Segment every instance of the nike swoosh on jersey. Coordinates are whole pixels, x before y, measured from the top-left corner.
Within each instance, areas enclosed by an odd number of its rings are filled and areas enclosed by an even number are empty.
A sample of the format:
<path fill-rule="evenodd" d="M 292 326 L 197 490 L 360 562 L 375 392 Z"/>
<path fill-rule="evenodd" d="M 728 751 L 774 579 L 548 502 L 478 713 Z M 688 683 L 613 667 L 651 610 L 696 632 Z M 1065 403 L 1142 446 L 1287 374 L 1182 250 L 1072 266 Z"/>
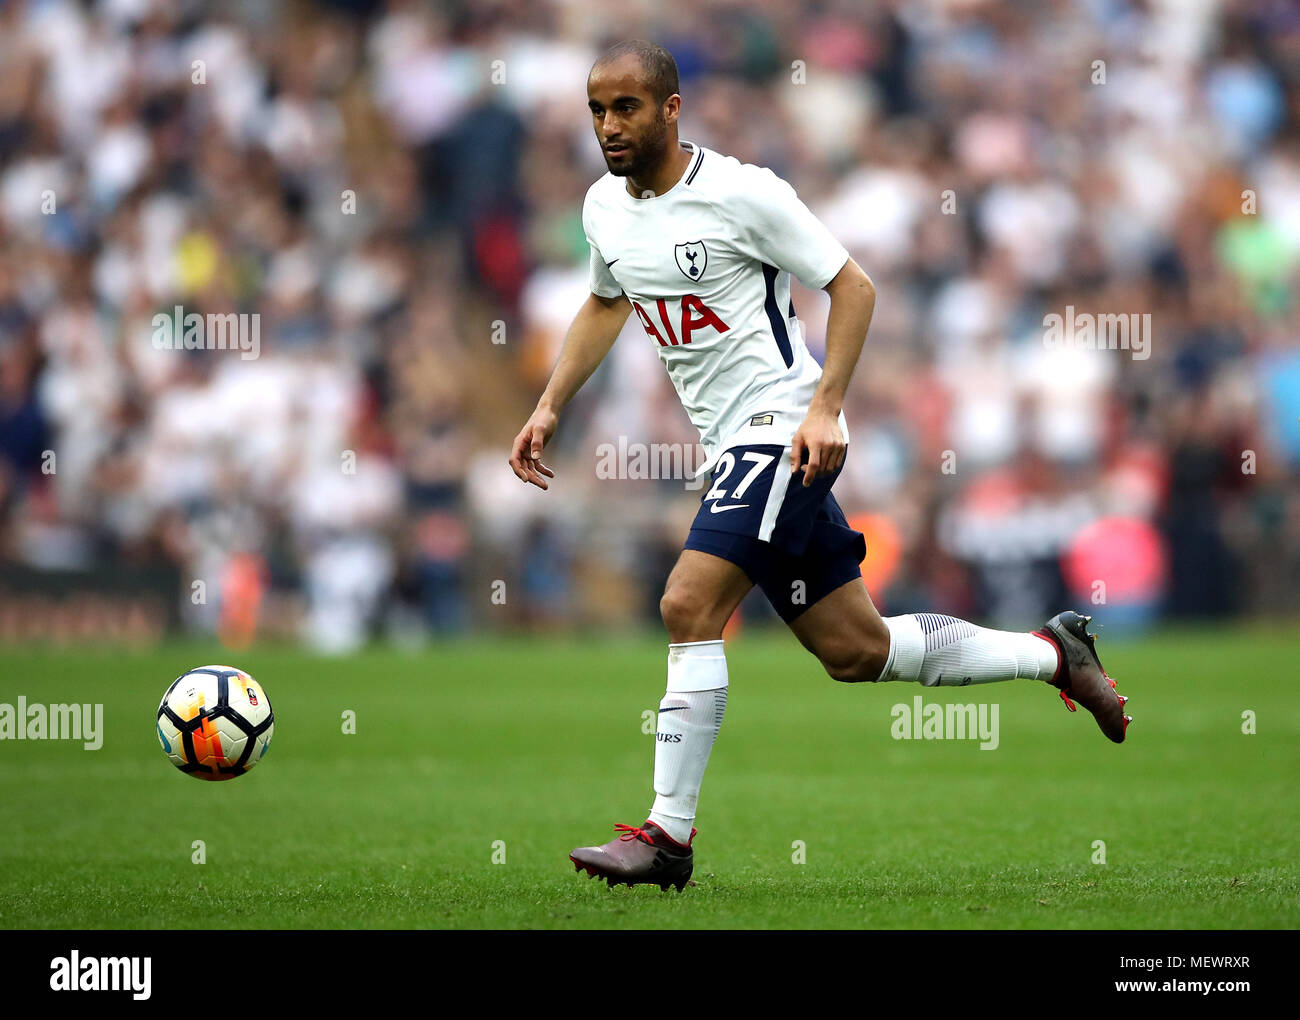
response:
<path fill-rule="evenodd" d="M 657 709 L 659 713 L 673 712 L 674 711 L 685 710 L 688 706 L 683 705 L 681 706 L 676 706 L 667 708 L 663 708 Z"/>
<path fill-rule="evenodd" d="M 740 504 L 720 507 L 716 505 L 710 507 L 710 512 L 714 514 L 731 510 L 749 507 L 749 504 Z"/>
<path fill-rule="evenodd" d="M 614 260 L 606 263 L 607 268 L 613 267 L 611 266 L 621 259 L 617 258 Z"/>

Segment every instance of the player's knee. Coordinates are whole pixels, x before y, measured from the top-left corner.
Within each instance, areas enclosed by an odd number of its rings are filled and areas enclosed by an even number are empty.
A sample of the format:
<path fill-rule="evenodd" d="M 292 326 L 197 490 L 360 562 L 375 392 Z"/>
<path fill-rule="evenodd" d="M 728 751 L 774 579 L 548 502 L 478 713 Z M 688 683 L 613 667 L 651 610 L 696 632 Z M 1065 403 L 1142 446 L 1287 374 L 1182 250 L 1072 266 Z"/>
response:
<path fill-rule="evenodd" d="M 718 636 L 712 632 L 712 623 L 708 608 L 684 586 L 675 585 L 666 589 L 660 601 L 660 612 L 671 642 L 677 643 L 712 639 Z"/>
<path fill-rule="evenodd" d="M 836 681 L 847 683 L 874 682 L 881 678 L 888 656 L 889 647 L 887 637 L 883 645 L 876 639 L 867 639 L 846 643 L 821 657 L 821 661 L 829 676 Z"/>
<path fill-rule="evenodd" d="M 688 593 L 680 586 L 667 588 L 659 602 L 659 616 L 663 616 L 663 624 L 668 630 L 668 641 L 690 641 L 691 637 L 686 637 L 690 632 L 694 618 L 698 616 L 698 607 Z"/>

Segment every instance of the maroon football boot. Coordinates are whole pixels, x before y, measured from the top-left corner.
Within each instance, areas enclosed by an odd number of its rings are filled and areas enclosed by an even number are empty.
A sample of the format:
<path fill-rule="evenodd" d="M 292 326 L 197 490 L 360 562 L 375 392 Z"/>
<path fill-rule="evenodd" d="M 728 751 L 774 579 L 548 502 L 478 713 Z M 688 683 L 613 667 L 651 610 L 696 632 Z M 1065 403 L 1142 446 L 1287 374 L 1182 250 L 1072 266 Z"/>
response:
<path fill-rule="evenodd" d="M 641 828 L 620 824 L 613 826 L 623 834 L 601 846 L 576 848 L 569 856 L 578 871 L 586 870 L 590 877 L 605 878 L 611 888 L 618 884 L 658 884 L 663 891 L 674 885 L 681 892 L 693 872 L 693 851 L 690 844 L 696 834 L 694 827 L 686 844 L 678 843 L 654 822 L 647 820 Z"/>
<path fill-rule="evenodd" d="M 1123 713 L 1128 697 L 1116 694 L 1114 680 L 1107 675 L 1095 650 L 1096 636 L 1088 633 L 1086 627 L 1092 618 L 1068 610 L 1050 619 L 1042 630 L 1033 632 L 1055 643 L 1060 655 L 1060 666 L 1055 677 L 1049 682 L 1060 690 L 1060 696 L 1071 712 L 1076 711 L 1076 701 L 1093 714 L 1103 733 L 1115 743 L 1124 741 L 1131 718 Z"/>

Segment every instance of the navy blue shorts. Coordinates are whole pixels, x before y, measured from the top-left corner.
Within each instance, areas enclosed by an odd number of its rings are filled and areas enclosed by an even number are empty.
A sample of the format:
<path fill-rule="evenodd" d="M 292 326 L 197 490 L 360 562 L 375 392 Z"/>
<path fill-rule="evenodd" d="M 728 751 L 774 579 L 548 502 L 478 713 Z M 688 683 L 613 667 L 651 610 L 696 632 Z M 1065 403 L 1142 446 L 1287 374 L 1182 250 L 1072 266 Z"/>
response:
<path fill-rule="evenodd" d="M 738 565 L 763 593 L 780 617 L 788 624 L 823 597 L 861 575 L 859 564 L 865 556 L 864 536 L 851 528 L 830 490 L 840 471 L 817 478 L 807 489 L 802 485 L 803 473 L 790 474 L 788 446 L 762 445 L 732 448 L 724 453 L 717 463 L 684 547 L 711 554 Z"/>

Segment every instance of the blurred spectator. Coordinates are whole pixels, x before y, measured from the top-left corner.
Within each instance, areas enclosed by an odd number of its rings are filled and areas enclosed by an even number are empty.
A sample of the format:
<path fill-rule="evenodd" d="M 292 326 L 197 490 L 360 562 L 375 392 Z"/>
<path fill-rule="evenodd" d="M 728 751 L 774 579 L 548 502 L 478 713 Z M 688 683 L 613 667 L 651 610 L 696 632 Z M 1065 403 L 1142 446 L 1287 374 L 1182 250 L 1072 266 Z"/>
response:
<path fill-rule="evenodd" d="M 648 621 L 701 489 L 687 478 L 597 478 L 601 444 L 661 444 L 694 454 L 695 437 L 635 317 L 562 423 L 549 459 L 558 476 L 548 494 L 521 487 L 506 468 L 507 445 L 537 397 L 587 286 L 581 198 L 602 167 L 585 106 L 585 71 L 614 36 L 659 38 L 675 52 L 683 80 L 682 137 L 769 166 L 789 179 L 877 282 L 880 306 L 846 404 L 852 437 L 840 501 L 882 538 L 887 560 L 867 565 L 891 611 L 944 610 L 1022 628 L 1073 596 L 1111 547 L 1141 548 L 1146 570 L 1124 591 L 1134 617 L 1295 609 L 1300 565 L 1300 24 L 1293 2 L 895 0 L 633 5 L 612 21 L 561 2 L 239 4 L 218 9 L 148 0 L 14 0 L 0 6 L 0 558 L 34 567 L 106 572 L 125 562 L 174 566 L 187 625 L 240 641 L 288 629 L 326 651 L 346 651 L 394 624 L 447 635 L 471 627 Z M 259 316 L 259 352 L 159 349 L 154 317 L 181 314 Z M 1088 316 L 1151 314 L 1145 351 L 1048 345 L 1044 320 L 1069 308 Z M 823 347 L 827 299 L 795 285 L 794 301 L 815 354 Z M 189 597 L 201 579 L 213 598 Z"/>

